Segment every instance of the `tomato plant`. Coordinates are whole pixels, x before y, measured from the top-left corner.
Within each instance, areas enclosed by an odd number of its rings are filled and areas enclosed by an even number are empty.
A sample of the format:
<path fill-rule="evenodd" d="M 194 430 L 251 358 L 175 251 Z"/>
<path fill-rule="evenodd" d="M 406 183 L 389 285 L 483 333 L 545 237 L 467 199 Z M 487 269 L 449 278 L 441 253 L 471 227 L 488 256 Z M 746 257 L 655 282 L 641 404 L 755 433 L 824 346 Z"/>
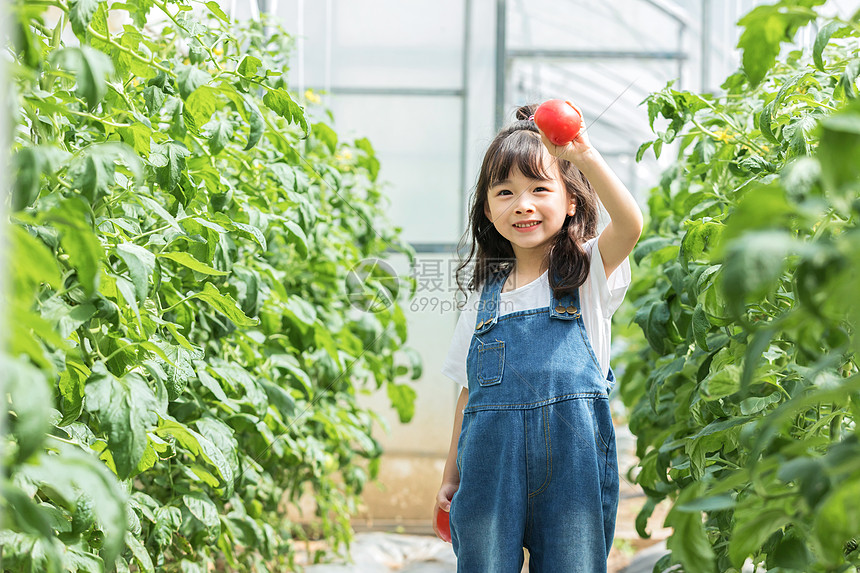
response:
<path fill-rule="evenodd" d="M 10 208 L 11 290 L 8 348 L 3 358 L 9 417 L 3 449 L 3 566 L 11 571 L 206 570 L 265 571 L 292 568 L 296 539 L 322 536 L 336 546 L 350 542 L 349 520 L 364 484 L 377 473 L 381 449 L 371 432 L 376 416 L 358 405 L 357 392 L 384 386 L 404 422 L 411 416 L 414 391 L 397 376 L 421 374 L 417 355 L 406 346 L 406 321 L 399 303 L 373 314 L 354 312 L 343 285 L 350 268 L 391 248 L 413 256 L 384 215 L 385 202 L 377 178 L 379 164 L 369 140 L 343 141 L 328 123 L 326 111 L 301 107 L 287 89 L 286 72 L 292 37 L 265 22 L 232 23 L 216 4 L 153 0 L 112 5 L 100 0 L 51 0 L 13 4 L 14 184 Z M 309 529 L 288 521 L 284 511 L 308 491 L 316 501 Z M 133 20 L 117 32 L 107 26 L 112 10 L 127 10 Z M 64 45 L 62 32 L 71 26 L 79 45 Z M 150 10 L 166 19 L 164 25 L 146 24 Z M 311 110 L 323 120 L 308 123 Z"/>
<path fill-rule="evenodd" d="M 649 496 L 636 524 L 644 537 L 646 519 L 661 500 L 669 499 L 673 506 L 665 523 L 675 529 L 667 544 L 671 552 L 654 571 L 739 571 L 747 559 L 769 571 L 844 571 L 860 564 L 856 540 L 860 532 L 860 445 L 856 423 L 860 402 L 860 378 L 856 361 L 860 256 L 860 104 L 856 85 L 860 64 L 860 12 L 848 20 L 818 18 L 815 9 L 822 0 L 785 0 L 756 8 L 740 20 L 743 67 L 725 80 L 720 96 L 674 90 L 671 85 L 647 98 L 648 114 L 658 137 L 639 148 L 660 155 L 664 144 L 676 143 L 679 155 L 649 195 L 649 226 L 634 253 L 636 279 L 629 294 L 642 337 L 631 339 L 620 387 L 625 402 L 631 407 L 630 428 L 636 435 L 640 463 L 634 477 Z M 792 50 L 785 48 L 800 27 L 812 23 L 819 29 L 814 45 Z"/>

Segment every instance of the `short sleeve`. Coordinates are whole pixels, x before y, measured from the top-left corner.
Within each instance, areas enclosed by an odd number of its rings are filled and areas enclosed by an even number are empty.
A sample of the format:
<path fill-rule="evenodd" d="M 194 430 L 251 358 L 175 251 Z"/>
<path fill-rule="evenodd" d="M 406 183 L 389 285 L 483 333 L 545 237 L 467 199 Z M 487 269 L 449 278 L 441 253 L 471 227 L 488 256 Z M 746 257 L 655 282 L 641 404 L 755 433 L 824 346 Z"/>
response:
<path fill-rule="evenodd" d="M 469 297 L 458 319 L 441 372 L 464 388 L 468 386 L 466 367 L 467 356 L 477 316 L 475 304 L 480 296 L 478 292 L 472 292 Z"/>
<path fill-rule="evenodd" d="M 610 318 L 621 304 L 631 282 L 631 270 L 629 260 L 625 259 L 613 272 L 607 279 L 598 244 L 598 237 L 588 241 L 585 246 L 586 251 L 590 251 L 591 257 L 589 273 L 589 281 L 598 305 L 602 312 L 604 318 Z"/>

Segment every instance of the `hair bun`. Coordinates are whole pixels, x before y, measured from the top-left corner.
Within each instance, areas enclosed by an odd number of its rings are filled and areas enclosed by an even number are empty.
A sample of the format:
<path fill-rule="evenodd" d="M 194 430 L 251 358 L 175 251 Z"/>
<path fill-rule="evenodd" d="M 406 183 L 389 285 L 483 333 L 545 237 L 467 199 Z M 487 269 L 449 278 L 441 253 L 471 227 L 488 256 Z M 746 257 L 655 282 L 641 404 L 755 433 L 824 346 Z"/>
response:
<path fill-rule="evenodd" d="M 535 111 L 539 106 L 538 104 L 529 104 L 520 107 L 516 110 L 515 119 L 519 121 L 526 121 L 533 115 Z"/>

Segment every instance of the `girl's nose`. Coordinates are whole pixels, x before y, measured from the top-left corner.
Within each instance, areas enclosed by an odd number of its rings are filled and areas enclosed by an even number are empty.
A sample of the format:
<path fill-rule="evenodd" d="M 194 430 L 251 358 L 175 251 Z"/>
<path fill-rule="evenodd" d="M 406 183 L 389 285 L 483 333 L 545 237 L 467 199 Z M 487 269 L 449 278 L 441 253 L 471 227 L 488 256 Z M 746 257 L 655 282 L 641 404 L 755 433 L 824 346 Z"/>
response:
<path fill-rule="evenodd" d="M 534 213 L 534 208 L 532 202 L 531 202 L 528 194 L 524 193 L 520 200 L 517 202 L 515 211 L 517 214 L 528 213 Z"/>

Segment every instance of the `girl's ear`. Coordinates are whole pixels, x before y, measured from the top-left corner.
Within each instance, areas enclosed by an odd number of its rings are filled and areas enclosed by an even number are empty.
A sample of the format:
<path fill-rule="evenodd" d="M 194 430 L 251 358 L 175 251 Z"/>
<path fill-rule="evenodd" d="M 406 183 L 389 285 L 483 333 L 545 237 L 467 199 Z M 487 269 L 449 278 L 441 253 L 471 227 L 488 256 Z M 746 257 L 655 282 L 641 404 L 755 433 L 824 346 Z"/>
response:
<path fill-rule="evenodd" d="M 574 201 L 571 201 L 568 208 L 568 214 L 569 216 L 573 216 L 575 214 L 576 210 L 576 205 Z"/>

